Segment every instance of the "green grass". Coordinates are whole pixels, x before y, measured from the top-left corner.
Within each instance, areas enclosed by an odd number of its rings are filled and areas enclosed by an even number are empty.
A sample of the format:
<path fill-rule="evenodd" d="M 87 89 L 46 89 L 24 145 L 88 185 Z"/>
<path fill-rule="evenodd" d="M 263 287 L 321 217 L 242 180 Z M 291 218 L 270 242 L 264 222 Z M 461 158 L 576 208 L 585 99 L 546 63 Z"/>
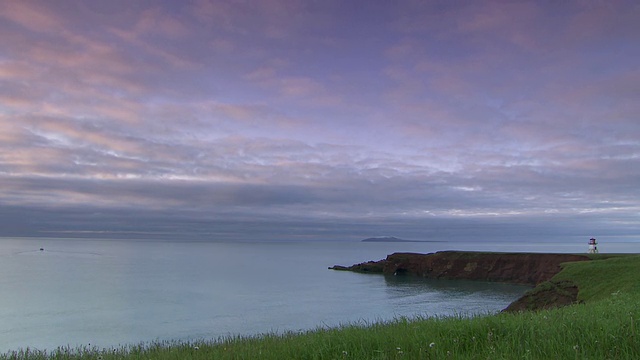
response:
<path fill-rule="evenodd" d="M 606 298 L 617 292 L 635 294 L 640 294 L 640 255 L 628 255 L 630 256 L 608 257 L 603 260 L 590 261 L 583 264 L 579 263 L 569 263 L 564 266 L 563 271 L 555 276 L 553 280 L 571 280 L 578 285 L 579 291 L 579 299 L 585 301 L 593 301 Z"/>
<path fill-rule="evenodd" d="M 240 337 L 191 343 L 159 343 L 115 349 L 101 349 L 91 348 L 71 349 L 63 348 L 47 353 L 26 350 L 5 354 L 0 359 L 240 359 L 506 359 L 640 359 L 640 288 L 637 277 L 640 272 L 640 256 L 622 256 L 593 261 L 566 264 L 564 269 L 553 280 L 571 280 L 580 286 L 579 298 L 585 303 L 562 308 L 537 312 L 509 313 L 482 316 L 415 319 L 398 319 L 392 322 L 352 325 L 334 329 L 322 329 L 301 333 L 252 337 Z"/>

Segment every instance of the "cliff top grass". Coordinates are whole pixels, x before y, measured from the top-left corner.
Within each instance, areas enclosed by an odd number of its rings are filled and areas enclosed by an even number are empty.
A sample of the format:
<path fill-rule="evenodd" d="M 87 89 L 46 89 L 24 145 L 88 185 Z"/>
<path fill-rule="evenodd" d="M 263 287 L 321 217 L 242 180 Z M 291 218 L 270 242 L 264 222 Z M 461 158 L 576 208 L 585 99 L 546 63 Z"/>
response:
<path fill-rule="evenodd" d="M 554 276 L 553 280 L 562 281 L 571 281 L 577 285 L 579 289 L 578 299 L 590 302 L 608 298 L 614 294 L 627 293 L 636 296 L 640 295 L 640 281 L 638 277 L 640 274 L 640 255 L 603 255 L 598 254 L 592 257 L 593 261 L 570 263 L 565 264 L 561 272 Z"/>
<path fill-rule="evenodd" d="M 575 359 L 640 359 L 640 341 L 638 330 L 640 315 L 640 287 L 637 279 L 640 269 L 640 255 L 623 256 L 594 256 L 594 260 L 565 264 L 563 270 L 551 280 L 572 281 L 580 286 L 580 298 L 585 303 L 549 310 L 530 312 L 490 314 L 485 315 L 400 319 L 386 323 L 349 324 L 339 328 L 321 329 L 300 333 L 290 333 L 282 335 L 268 334 L 255 337 L 238 337 L 189 343 L 174 343 L 168 342 L 113 349 L 82 348 L 78 349 L 61 348 L 49 353 L 27 350 L 9 353 L 0 359 L 261 359 Z"/>

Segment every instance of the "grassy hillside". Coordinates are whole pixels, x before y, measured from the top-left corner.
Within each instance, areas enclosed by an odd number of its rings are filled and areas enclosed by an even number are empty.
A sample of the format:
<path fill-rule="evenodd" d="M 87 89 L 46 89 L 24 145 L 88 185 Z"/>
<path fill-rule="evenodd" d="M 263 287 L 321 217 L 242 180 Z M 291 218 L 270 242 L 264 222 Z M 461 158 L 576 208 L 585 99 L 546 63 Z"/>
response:
<path fill-rule="evenodd" d="M 269 335 L 253 338 L 233 338 L 217 341 L 188 344 L 164 343 L 110 350 L 88 349 L 63 349 L 47 354 L 24 350 L 0 356 L 0 359 L 176 359 L 452 359 L 640 359 L 640 286 L 638 278 L 640 271 L 640 255 L 602 258 L 593 261 L 570 263 L 552 281 L 572 281 L 579 286 L 579 298 L 585 303 L 561 308 L 536 312 L 506 313 L 485 316 L 418 319 L 412 320 L 401 319 L 388 323 L 351 325 L 336 329 L 321 329 L 299 334 Z"/>
<path fill-rule="evenodd" d="M 579 295 L 579 299 L 585 301 L 594 301 L 607 298 L 616 293 L 640 294 L 640 255 L 631 255 L 629 256 L 607 257 L 602 260 L 596 261 L 591 261 L 584 264 L 574 263 L 567 264 L 561 273 L 557 274 L 553 280 L 570 280 L 577 284 L 580 290 Z M 598 260 L 598 256 L 594 258 Z"/>

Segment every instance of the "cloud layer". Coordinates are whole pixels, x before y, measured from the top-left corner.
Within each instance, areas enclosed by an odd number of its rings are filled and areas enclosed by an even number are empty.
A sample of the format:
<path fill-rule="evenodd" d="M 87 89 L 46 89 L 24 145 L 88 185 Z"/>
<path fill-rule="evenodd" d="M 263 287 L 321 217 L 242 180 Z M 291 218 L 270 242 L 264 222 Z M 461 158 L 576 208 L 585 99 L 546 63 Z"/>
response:
<path fill-rule="evenodd" d="M 68 1 L 35 1 L 0 3 L 0 207 L 6 236 L 28 235 L 189 236 L 208 239 L 311 238 L 349 239 L 384 234 L 416 238 L 542 236 L 624 236 L 640 240 L 640 101 L 640 7 L 632 1 L 573 1 L 558 3 L 476 1 L 465 5 L 445 2 L 366 2 L 270 0 L 254 4 L 232 1 L 143 2 L 111 1 Z"/>

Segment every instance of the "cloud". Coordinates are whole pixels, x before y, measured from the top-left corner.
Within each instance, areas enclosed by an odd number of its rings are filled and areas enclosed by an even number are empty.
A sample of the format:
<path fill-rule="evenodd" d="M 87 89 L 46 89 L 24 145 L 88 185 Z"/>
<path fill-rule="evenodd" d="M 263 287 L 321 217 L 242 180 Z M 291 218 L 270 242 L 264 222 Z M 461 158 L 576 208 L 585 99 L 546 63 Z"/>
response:
<path fill-rule="evenodd" d="M 12 222 L 22 215 L 41 219 L 40 224 L 21 220 L 12 225 L 12 234 L 121 234 L 175 234 L 183 232 L 202 237 L 217 234 L 234 237 L 284 234 L 296 238 L 401 232 L 418 239 L 420 234 L 464 237 L 476 232 L 516 234 L 520 228 L 536 234 L 560 234 L 599 229 L 618 234 L 637 234 L 639 149 L 638 94 L 638 8 L 627 3 L 500 4 L 482 1 L 463 5 L 443 2 L 408 2 L 396 5 L 325 2 L 271 1 L 249 6 L 242 2 L 196 1 L 188 3 L 135 4 L 22 2 L 2 4 L 0 76 L 0 209 Z"/>
<path fill-rule="evenodd" d="M 2 17 L 11 21 L 33 32 L 46 33 L 54 31 L 60 31 L 62 28 L 62 21 L 56 16 L 39 5 L 34 3 L 16 2 L 10 2 L 2 4 Z"/>

